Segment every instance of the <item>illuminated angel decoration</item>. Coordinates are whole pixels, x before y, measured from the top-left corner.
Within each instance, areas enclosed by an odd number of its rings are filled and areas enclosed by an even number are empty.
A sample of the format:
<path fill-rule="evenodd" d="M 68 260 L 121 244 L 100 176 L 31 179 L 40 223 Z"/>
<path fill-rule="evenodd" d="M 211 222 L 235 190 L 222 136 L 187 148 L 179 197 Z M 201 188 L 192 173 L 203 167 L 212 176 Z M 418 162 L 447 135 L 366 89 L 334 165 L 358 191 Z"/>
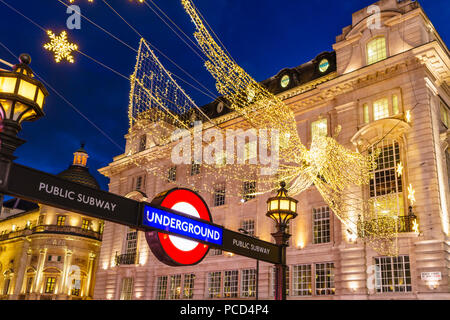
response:
<path fill-rule="evenodd" d="M 379 252 L 388 255 L 396 255 L 397 212 L 388 207 L 393 202 L 388 194 L 382 201 L 364 201 L 362 194 L 362 186 L 368 185 L 376 165 L 377 153 L 365 155 L 342 146 L 335 139 L 340 132 L 338 127 L 333 137 L 317 135 L 313 137 L 309 150 L 300 140 L 293 111 L 283 101 L 257 82 L 247 73 L 218 45 L 205 26 L 197 10 L 191 0 L 181 0 L 184 8 L 191 18 L 196 28 L 195 37 L 207 60 L 205 66 L 215 80 L 218 92 L 223 95 L 220 101 L 246 122 L 247 127 L 262 130 L 269 127 L 279 132 L 279 146 L 280 164 L 275 174 L 269 175 L 256 175 L 258 165 L 230 166 L 224 158 L 221 165 L 210 166 L 214 174 L 234 181 L 258 181 L 258 193 L 273 191 L 278 187 L 280 180 L 288 183 L 291 196 L 299 194 L 314 185 L 332 210 L 346 227 L 350 234 L 357 235 Z M 131 78 L 130 107 L 129 111 L 130 127 L 143 126 L 150 130 L 159 151 L 134 158 L 137 165 L 157 175 L 165 175 L 157 165 L 149 166 L 155 159 L 167 157 L 169 150 L 170 134 L 177 128 L 193 130 L 193 120 L 199 120 L 207 123 L 211 128 L 215 127 L 225 131 L 215 119 L 211 119 L 178 85 L 167 70 L 162 65 L 143 39 L 141 42 L 135 72 Z M 204 177 L 191 176 L 184 184 L 192 183 L 198 189 L 202 178 L 204 190 L 211 190 L 210 181 Z"/>

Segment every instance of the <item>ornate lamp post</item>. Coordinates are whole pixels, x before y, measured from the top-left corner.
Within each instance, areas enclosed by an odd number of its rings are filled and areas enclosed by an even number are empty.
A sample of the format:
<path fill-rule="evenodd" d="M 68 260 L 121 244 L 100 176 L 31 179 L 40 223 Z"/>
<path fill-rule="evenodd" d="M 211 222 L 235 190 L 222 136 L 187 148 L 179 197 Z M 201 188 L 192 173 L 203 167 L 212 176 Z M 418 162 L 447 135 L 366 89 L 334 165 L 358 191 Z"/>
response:
<path fill-rule="evenodd" d="M 272 233 L 277 245 L 281 246 L 282 250 L 281 264 L 275 265 L 275 300 L 286 300 L 286 249 L 288 245 L 288 241 L 291 235 L 286 232 L 289 221 L 297 216 L 297 205 L 298 201 L 288 196 L 285 182 L 280 183 L 281 188 L 277 192 L 277 196 L 267 199 L 268 209 L 266 216 L 274 220 L 276 224 L 277 232 Z"/>
<path fill-rule="evenodd" d="M 32 71 L 29 65 L 31 61 L 31 57 L 27 54 L 21 54 L 19 59 L 20 63 L 13 66 L 12 71 L 0 69 L 0 187 L 6 184 L 5 178 L 7 175 L 9 163 L 17 158 L 13 154 L 17 148 L 26 141 L 16 136 L 21 129 L 22 121 L 34 121 L 44 116 L 43 107 L 48 92 L 42 83 L 35 79 Z M 0 211 L 3 201 L 2 196 L 0 196 Z"/>

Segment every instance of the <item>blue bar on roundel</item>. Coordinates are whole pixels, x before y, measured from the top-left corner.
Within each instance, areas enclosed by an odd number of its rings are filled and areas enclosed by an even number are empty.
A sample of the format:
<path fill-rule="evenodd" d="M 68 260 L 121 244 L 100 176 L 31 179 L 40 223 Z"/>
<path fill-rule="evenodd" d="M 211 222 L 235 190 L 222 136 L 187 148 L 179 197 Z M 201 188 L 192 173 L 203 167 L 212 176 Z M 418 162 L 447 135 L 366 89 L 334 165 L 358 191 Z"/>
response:
<path fill-rule="evenodd" d="M 218 227 L 182 216 L 157 208 L 146 205 L 144 211 L 143 224 L 147 226 L 188 237 L 197 240 L 199 240 L 218 245 L 222 245 L 223 235 L 222 229 Z"/>

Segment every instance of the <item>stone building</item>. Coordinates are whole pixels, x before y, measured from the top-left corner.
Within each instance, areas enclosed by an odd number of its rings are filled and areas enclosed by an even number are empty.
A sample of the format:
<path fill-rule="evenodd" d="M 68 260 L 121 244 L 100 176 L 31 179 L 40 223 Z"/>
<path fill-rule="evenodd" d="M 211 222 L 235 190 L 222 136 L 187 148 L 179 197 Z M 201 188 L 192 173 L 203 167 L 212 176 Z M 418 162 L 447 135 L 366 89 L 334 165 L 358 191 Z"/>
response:
<path fill-rule="evenodd" d="M 102 236 L 103 221 L 41 204 L 37 204 L 20 199 L 12 199 L 5 202 L 0 218 L 0 298 L 11 300 L 63 300 L 92 299 L 95 275 Z M 82 146 L 74 154 L 73 164 L 69 168 L 58 174 L 59 177 L 94 188 L 99 189 L 99 185 L 86 166 L 88 155 Z"/>
<path fill-rule="evenodd" d="M 322 53 L 312 60 L 295 68 L 287 68 L 261 83 L 291 107 L 296 117 L 298 131 L 303 143 L 309 145 L 313 134 L 332 134 L 338 126 L 343 127 L 337 141 L 349 149 L 365 152 L 380 151 L 372 181 L 362 192 L 364 197 L 376 200 L 387 194 L 394 194 L 397 200 L 399 256 L 381 256 L 355 235 L 348 232 L 328 207 L 314 186 L 294 198 L 298 200 L 298 217 L 290 223 L 289 231 L 292 235 L 287 253 L 288 275 L 288 299 L 450 299 L 449 274 L 449 169 L 450 159 L 448 150 L 450 58 L 449 51 L 418 2 L 412 1 L 381 0 L 374 5 L 352 14 L 352 24 L 344 28 L 333 45 L 334 51 Z M 108 221 L 105 225 L 94 294 L 95 299 L 253 299 L 256 295 L 256 261 L 212 249 L 200 264 L 187 267 L 170 267 L 162 264 L 151 254 L 143 233 Z M 273 222 L 265 216 L 268 194 L 242 199 L 234 190 L 246 187 L 226 184 L 226 180 L 214 180 L 202 166 L 174 165 L 169 160 L 154 165 L 167 168 L 167 177 L 156 177 L 135 165 L 133 150 L 150 155 L 159 149 L 152 141 L 151 130 L 132 128 L 126 136 L 126 151 L 99 171 L 110 179 L 110 192 L 140 200 L 150 200 L 157 194 L 183 182 L 190 175 L 199 173 L 210 186 L 211 193 L 200 193 L 209 205 L 215 223 L 234 230 L 241 228 L 263 240 L 272 241 Z M 240 118 L 217 100 L 203 107 L 204 111 L 222 125 L 230 127 L 239 124 Z M 271 299 L 274 294 L 273 266 L 260 261 L 258 272 L 258 298 Z M 259 189 L 253 185 L 249 189 Z"/>

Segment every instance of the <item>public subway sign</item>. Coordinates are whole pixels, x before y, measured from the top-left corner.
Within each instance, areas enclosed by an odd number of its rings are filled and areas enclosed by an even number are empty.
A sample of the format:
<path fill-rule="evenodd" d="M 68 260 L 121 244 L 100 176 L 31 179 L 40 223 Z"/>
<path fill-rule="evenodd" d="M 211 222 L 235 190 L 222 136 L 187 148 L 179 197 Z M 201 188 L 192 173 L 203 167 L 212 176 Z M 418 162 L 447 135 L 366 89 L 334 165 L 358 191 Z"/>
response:
<path fill-rule="evenodd" d="M 144 228 L 156 229 L 146 233 L 147 242 L 154 255 L 162 262 L 171 266 L 193 265 L 203 260 L 210 247 L 215 248 L 271 263 L 281 263 L 281 250 L 277 245 L 240 233 L 229 230 L 212 223 L 212 217 L 204 200 L 194 190 L 175 188 L 160 194 L 149 204 L 144 205 L 143 209 L 142 224 Z"/>
<path fill-rule="evenodd" d="M 138 225 L 140 203 L 114 194 L 86 186 L 49 174 L 27 167 L 12 163 L 10 169 L 8 176 L 7 187 L 6 193 L 10 195 L 36 202 L 72 211 L 106 220 L 128 225 L 134 227 Z"/>
<path fill-rule="evenodd" d="M 155 256 L 162 262 L 171 266 L 178 266 L 193 265 L 198 263 L 203 260 L 209 249 L 209 244 L 222 245 L 222 228 L 212 224 L 212 218 L 208 207 L 202 197 L 192 190 L 181 188 L 175 188 L 161 193 L 154 198 L 150 205 L 144 205 L 142 224 L 147 227 L 154 228 L 155 231 L 146 232 L 146 237 L 148 245 Z"/>

